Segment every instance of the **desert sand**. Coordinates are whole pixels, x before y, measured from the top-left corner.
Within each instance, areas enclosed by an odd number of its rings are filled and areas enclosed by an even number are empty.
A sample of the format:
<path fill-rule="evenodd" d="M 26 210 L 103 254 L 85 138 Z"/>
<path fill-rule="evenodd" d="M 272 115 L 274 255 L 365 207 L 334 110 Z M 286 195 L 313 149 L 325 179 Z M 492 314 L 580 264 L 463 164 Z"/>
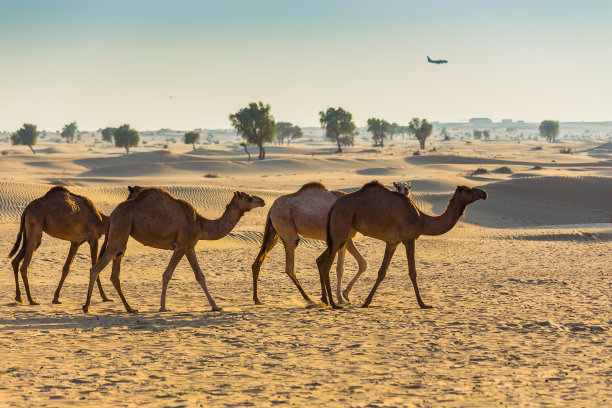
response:
<path fill-rule="evenodd" d="M 0 364 L 0 406 L 226 406 L 435 407 L 550 406 L 610 406 L 612 402 L 612 290 L 612 143 L 600 140 L 571 141 L 552 144 L 535 141 L 428 141 L 428 149 L 416 157 L 417 140 L 395 140 L 378 150 L 363 140 L 342 154 L 333 154 L 335 146 L 326 141 L 305 139 L 290 146 L 267 146 L 267 160 L 249 162 L 237 139 L 228 137 L 216 145 L 202 145 L 196 150 L 178 143 L 164 149 L 153 139 L 127 155 L 120 149 L 84 140 L 74 145 L 40 142 L 35 156 L 25 147 L 0 142 L 0 218 L 0 341 L 4 352 Z M 417 242 L 416 259 L 421 295 L 434 309 L 419 309 L 408 276 L 405 251 L 399 247 L 370 308 L 360 307 L 373 284 L 383 255 L 384 243 L 358 235 L 354 243 L 370 265 L 351 293 L 352 303 L 341 310 L 321 307 L 309 309 L 284 271 L 284 252 L 280 242 L 263 265 L 258 288 L 263 307 L 252 303 L 251 265 L 258 252 L 268 208 L 277 196 L 294 191 L 307 181 L 321 181 L 330 188 L 351 192 L 375 178 L 390 187 L 393 180 L 411 180 L 413 199 L 424 212 L 441 214 L 457 185 L 483 188 L 490 198 L 472 204 L 454 230 L 440 237 L 421 237 Z M 113 303 L 103 303 L 95 289 L 89 315 L 83 313 L 90 263 L 87 245 L 81 247 L 61 294 L 62 305 L 51 302 L 70 243 L 45 236 L 30 265 L 30 285 L 38 306 L 14 304 L 14 279 L 8 254 L 19 229 L 19 218 L 26 205 L 58 183 L 88 197 L 107 215 L 127 196 L 127 185 L 158 185 L 193 204 L 203 216 L 218 218 L 236 189 L 265 198 L 266 207 L 249 211 L 228 236 L 218 241 L 203 241 L 195 248 L 209 287 L 222 312 L 212 312 L 185 258 L 179 263 L 169 287 L 166 313 L 158 313 L 162 274 L 172 253 L 145 247 L 130 239 L 122 270 L 123 291 L 138 314 L 126 313 L 109 279 L 110 266 L 101 273 L 102 284 Z M 296 273 L 314 300 L 321 296 L 315 259 L 325 247 L 323 242 L 302 239 L 296 252 Z M 358 269 L 353 257 L 346 259 L 344 286 Z M 560 154 L 563 146 L 571 146 L 574 154 Z"/>

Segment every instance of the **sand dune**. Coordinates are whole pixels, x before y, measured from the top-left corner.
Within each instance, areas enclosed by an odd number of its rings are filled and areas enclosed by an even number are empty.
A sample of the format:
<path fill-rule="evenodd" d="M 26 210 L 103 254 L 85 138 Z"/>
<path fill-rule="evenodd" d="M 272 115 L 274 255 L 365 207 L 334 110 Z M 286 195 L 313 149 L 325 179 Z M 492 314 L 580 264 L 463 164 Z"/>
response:
<path fill-rule="evenodd" d="M 192 203 L 204 217 L 218 218 L 236 189 L 263 197 L 268 205 L 247 213 L 228 236 L 218 241 L 203 241 L 195 248 L 212 294 L 225 311 L 212 314 L 187 262 L 180 261 L 169 287 L 167 313 L 158 313 L 161 279 L 171 252 L 148 248 L 130 239 L 122 264 L 122 287 L 129 302 L 141 312 L 128 315 L 109 281 L 110 266 L 101 273 L 102 285 L 115 302 L 102 304 L 96 290 L 89 316 L 82 313 L 90 264 L 88 250 L 81 248 L 62 291 L 62 305 L 50 304 L 70 244 L 45 236 L 29 267 L 30 285 L 40 306 L 14 305 L 14 276 L 8 258 L 0 259 L 0 341 L 11 353 L 0 361 L 0 401 L 7 406 L 323 406 L 371 407 L 422 406 L 610 406 L 609 334 L 612 326 L 609 292 L 612 282 L 612 163 L 607 145 L 599 141 L 569 142 L 576 154 L 559 154 L 560 144 L 493 142 L 431 141 L 437 150 L 412 156 L 418 142 L 394 140 L 384 149 L 373 149 L 365 141 L 337 156 L 331 143 L 319 141 L 267 147 L 268 160 L 249 162 L 235 140 L 199 149 L 170 143 L 171 152 L 159 149 L 167 140 L 155 136 L 128 156 L 117 148 L 42 142 L 35 157 L 26 148 L 5 146 L 7 153 L 0 160 L 0 250 L 6 255 L 17 234 L 21 212 L 30 201 L 43 195 L 57 181 L 90 198 L 106 214 L 127 197 L 127 185 L 162 185 L 176 196 Z M 424 212 L 441 214 L 457 185 L 484 188 L 490 198 L 472 204 L 454 229 L 440 237 L 422 237 L 417 241 L 416 262 L 422 296 L 434 309 L 418 309 L 408 276 L 405 250 L 399 248 L 369 310 L 359 307 L 374 284 L 384 250 L 382 242 L 358 235 L 354 242 L 370 265 L 351 293 L 352 302 L 339 312 L 320 307 L 307 310 L 301 296 L 285 273 L 283 244 L 279 242 L 263 263 L 258 290 L 264 306 L 253 306 L 251 265 L 259 250 L 267 212 L 274 199 L 316 179 L 331 188 L 351 192 L 374 178 L 389 186 L 396 180 L 412 181 L 412 198 Z M 321 294 L 315 260 L 326 245 L 317 240 L 301 239 L 296 254 L 296 272 L 306 291 L 315 299 Z M 346 261 L 344 285 L 358 268 L 350 255 Z M 479 166 L 487 170 L 486 174 L 472 174 Z M 512 173 L 496 170 L 508 166 Z"/>

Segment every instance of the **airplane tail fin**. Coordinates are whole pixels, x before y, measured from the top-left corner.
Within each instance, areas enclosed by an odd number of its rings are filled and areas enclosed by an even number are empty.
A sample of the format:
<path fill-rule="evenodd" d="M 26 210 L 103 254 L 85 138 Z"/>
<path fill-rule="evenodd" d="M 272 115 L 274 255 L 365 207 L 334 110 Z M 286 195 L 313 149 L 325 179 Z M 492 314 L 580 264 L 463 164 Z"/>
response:
<path fill-rule="evenodd" d="M 431 58 L 428 56 L 427 57 L 428 62 L 432 62 Z"/>

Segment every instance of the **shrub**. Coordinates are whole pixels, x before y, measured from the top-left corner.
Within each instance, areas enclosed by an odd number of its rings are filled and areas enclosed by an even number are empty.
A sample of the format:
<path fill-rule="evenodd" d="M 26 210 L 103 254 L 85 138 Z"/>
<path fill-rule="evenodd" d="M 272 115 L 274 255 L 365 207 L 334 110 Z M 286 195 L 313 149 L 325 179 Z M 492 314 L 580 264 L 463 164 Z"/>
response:
<path fill-rule="evenodd" d="M 572 152 L 572 151 L 571 147 L 567 147 L 569 148 L 562 148 L 560 149 L 560 153 L 565 154 L 571 154 Z"/>

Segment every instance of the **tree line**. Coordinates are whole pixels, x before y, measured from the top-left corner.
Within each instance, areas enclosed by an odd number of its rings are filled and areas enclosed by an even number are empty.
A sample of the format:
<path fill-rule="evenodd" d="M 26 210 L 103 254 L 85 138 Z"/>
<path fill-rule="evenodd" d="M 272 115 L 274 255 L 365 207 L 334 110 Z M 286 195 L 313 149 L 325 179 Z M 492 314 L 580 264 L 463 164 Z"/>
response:
<path fill-rule="evenodd" d="M 270 104 L 252 103 L 229 116 L 230 123 L 238 134 L 244 141 L 241 145 L 249 156 L 248 145 L 255 145 L 259 148 L 258 160 L 265 160 L 266 153 L 264 145 L 274 141 L 282 145 L 286 140 L 288 145 L 292 141 L 302 137 L 303 133 L 300 127 L 289 122 L 276 122 L 271 113 Z M 405 126 L 377 118 L 368 118 L 367 123 L 367 130 L 371 135 L 375 147 L 384 147 L 385 140 L 401 134 L 403 139 L 406 134 L 414 136 L 419 142 L 421 149 L 425 149 L 425 142 L 432 132 L 433 126 L 428 120 L 415 117 Z M 351 113 L 340 107 L 331 107 L 319 113 L 320 126 L 324 129 L 326 138 L 337 145 L 336 153 L 342 153 L 342 146 L 354 146 L 354 138 L 358 133 Z M 124 124 L 116 128 L 107 127 L 101 130 L 103 140 L 125 149 L 129 155 L 129 149 L 139 144 L 139 133 L 128 124 Z M 35 153 L 33 148 L 40 133 L 35 125 L 26 122 L 18 131 L 11 135 L 12 145 L 26 145 Z M 545 120 L 539 126 L 540 135 L 550 142 L 554 142 L 559 133 L 559 121 Z M 72 144 L 78 129 L 77 122 L 73 121 L 63 127 L 60 136 Z M 184 143 L 193 145 L 194 151 L 200 137 L 199 132 L 192 131 L 184 133 Z M 488 140 L 490 135 L 488 130 L 474 130 L 474 138 Z M 445 140 L 450 138 L 446 133 Z"/>

